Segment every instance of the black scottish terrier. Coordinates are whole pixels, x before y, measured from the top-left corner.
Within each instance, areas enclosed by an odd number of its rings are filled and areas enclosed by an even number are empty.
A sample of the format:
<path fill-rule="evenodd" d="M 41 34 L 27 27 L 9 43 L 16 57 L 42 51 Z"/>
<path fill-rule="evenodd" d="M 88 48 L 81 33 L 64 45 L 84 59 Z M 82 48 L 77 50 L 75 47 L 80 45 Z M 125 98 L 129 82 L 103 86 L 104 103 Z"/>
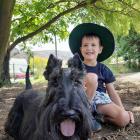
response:
<path fill-rule="evenodd" d="M 68 68 L 61 68 L 62 61 L 56 58 L 52 55 L 49 56 L 48 64 L 44 73 L 45 78 L 48 80 L 48 88 L 46 89 L 46 93 L 38 93 L 37 91 L 30 89 L 26 90 L 19 95 L 17 97 L 12 108 L 9 113 L 8 118 L 5 124 L 5 130 L 7 134 L 11 136 L 16 140 L 86 140 L 90 137 L 92 125 L 92 115 L 90 111 L 90 107 L 82 84 L 85 73 L 84 65 L 77 54 L 73 58 L 68 61 Z"/>

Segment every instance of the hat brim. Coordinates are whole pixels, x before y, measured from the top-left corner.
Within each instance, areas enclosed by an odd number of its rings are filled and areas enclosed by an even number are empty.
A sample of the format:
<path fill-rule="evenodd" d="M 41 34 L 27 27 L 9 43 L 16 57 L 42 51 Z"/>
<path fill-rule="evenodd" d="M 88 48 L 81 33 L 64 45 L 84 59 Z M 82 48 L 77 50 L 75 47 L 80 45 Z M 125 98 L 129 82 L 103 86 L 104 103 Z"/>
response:
<path fill-rule="evenodd" d="M 100 39 L 102 43 L 103 48 L 102 53 L 98 55 L 97 61 L 99 61 L 100 62 L 105 60 L 111 56 L 114 51 L 115 47 L 115 43 L 113 35 L 108 29 L 102 26 L 92 23 L 84 23 L 82 24 L 81 24 L 75 27 L 70 34 L 69 39 L 69 44 L 71 52 L 74 54 L 77 52 L 78 52 L 82 60 L 83 60 L 83 57 L 80 51 L 81 44 L 81 40 L 84 35 L 89 33 L 93 33 L 97 35 Z"/>

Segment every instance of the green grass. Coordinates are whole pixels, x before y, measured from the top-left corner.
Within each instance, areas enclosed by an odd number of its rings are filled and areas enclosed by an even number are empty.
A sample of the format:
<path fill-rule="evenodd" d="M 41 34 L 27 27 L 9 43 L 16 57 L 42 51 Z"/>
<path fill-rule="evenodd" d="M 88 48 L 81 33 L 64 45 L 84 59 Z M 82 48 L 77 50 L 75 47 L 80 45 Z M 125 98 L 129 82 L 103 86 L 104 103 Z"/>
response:
<path fill-rule="evenodd" d="M 124 64 L 117 64 L 119 65 L 115 64 L 108 64 L 107 66 L 111 69 L 114 74 L 115 75 L 127 73 L 133 72 L 135 71 L 130 69 Z"/>
<path fill-rule="evenodd" d="M 32 76 L 30 79 L 30 80 L 32 84 L 41 83 L 45 83 L 46 81 L 44 77 L 43 76 L 39 76 L 38 78 Z M 12 79 L 11 78 L 12 83 L 16 83 L 23 84 L 24 86 L 25 82 L 25 79 L 16 79 L 15 81 Z"/>

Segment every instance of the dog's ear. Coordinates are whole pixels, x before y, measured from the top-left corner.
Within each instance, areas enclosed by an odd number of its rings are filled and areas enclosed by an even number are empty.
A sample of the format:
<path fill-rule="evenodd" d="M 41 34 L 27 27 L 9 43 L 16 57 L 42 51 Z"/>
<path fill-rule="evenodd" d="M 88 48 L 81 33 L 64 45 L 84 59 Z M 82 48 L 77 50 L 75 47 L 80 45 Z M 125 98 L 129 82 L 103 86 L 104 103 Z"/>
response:
<path fill-rule="evenodd" d="M 77 53 L 72 57 L 74 58 L 69 59 L 68 63 L 68 67 L 71 68 L 71 78 L 73 81 L 77 81 L 78 83 L 82 83 L 83 81 L 83 79 L 86 73 L 85 66 L 80 58 L 79 54 Z"/>
<path fill-rule="evenodd" d="M 47 65 L 44 72 L 44 76 L 47 81 L 49 78 L 49 76 L 55 68 L 61 68 L 62 64 L 62 60 L 61 60 L 57 58 L 56 58 L 52 53 L 49 57 Z"/>
<path fill-rule="evenodd" d="M 81 59 L 80 58 L 80 57 L 78 53 L 75 53 L 73 57 L 74 58 L 69 59 L 68 62 L 68 67 L 75 68 L 81 71 L 85 70 L 85 67 Z"/>

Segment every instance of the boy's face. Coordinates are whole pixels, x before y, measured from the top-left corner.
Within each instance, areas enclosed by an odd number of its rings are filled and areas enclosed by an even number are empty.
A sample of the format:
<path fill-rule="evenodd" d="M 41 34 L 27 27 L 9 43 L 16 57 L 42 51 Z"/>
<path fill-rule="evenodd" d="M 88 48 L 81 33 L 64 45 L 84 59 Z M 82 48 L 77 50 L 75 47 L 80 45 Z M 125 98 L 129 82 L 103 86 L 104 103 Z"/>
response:
<path fill-rule="evenodd" d="M 97 37 L 93 37 L 95 36 L 88 37 L 84 36 L 82 39 L 81 46 L 80 51 L 81 49 L 81 53 L 84 58 L 84 61 L 97 61 L 98 54 L 99 54 L 101 53 L 103 48 L 100 44 L 100 39 Z"/>

